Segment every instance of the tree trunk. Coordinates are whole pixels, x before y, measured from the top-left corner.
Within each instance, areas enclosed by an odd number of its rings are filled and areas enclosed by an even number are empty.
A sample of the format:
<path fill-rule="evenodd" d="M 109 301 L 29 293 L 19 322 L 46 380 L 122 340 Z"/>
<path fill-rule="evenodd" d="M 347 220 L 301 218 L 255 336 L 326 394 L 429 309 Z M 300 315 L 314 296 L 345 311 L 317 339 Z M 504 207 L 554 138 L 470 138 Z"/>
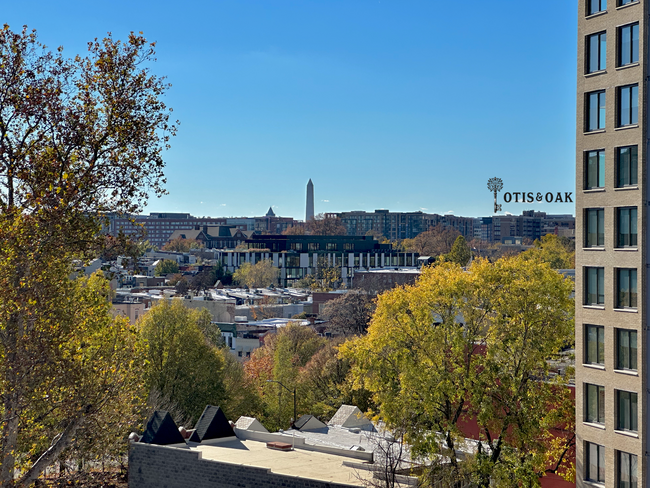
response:
<path fill-rule="evenodd" d="M 2 468 L 0 472 L 0 486 L 3 488 L 10 488 L 14 486 L 15 454 L 17 446 L 17 440 L 19 423 L 17 394 L 14 392 L 7 394 L 4 404 L 5 421 L 3 422 L 2 439 Z"/>
<path fill-rule="evenodd" d="M 34 483 L 43 471 L 56 460 L 63 450 L 69 446 L 78 428 L 82 425 L 85 418 L 91 407 L 87 406 L 79 412 L 77 417 L 71 420 L 65 430 L 55 438 L 51 445 L 39 458 L 32 466 L 19 480 L 20 487 L 27 487 Z"/>

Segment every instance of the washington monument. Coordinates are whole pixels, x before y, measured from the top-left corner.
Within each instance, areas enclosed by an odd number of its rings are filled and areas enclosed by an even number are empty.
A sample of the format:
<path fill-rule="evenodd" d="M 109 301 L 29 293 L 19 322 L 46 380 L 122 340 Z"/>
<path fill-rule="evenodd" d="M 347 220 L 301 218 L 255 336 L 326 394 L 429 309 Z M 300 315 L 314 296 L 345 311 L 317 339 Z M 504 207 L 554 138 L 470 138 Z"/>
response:
<path fill-rule="evenodd" d="M 306 216 L 305 221 L 307 222 L 314 219 L 314 188 L 311 178 L 307 185 L 306 208 Z"/>

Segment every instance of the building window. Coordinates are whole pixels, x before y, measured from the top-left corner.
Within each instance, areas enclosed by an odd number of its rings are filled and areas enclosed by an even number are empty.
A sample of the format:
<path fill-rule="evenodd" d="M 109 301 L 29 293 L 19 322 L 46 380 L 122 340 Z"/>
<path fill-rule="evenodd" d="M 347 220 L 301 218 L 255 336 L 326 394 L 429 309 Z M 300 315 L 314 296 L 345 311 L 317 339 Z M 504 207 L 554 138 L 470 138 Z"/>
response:
<path fill-rule="evenodd" d="M 637 308 L 637 270 L 629 268 L 619 268 L 617 271 L 617 308 Z"/>
<path fill-rule="evenodd" d="M 617 473 L 617 488 L 638 488 L 637 467 L 637 456 L 627 453 L 621 451 L 617 451 L 617 462 L 618 466 Z"/>
<path fill-rule="evenodd" d="M 637 63 L 639 59 L 639 24 L 635 23 L 618 28 L 618 66 L 624 66 L 630 64 Z"/>
<path fill-rule="evenodd" d="M 605 419 L 605 391 L 603 386 L 591 384 L 585 384 L 585 422 L 596 423 L 604 423 Z"/>
<path fill-rule="evenodd" d="M 338 249 L 336 243 L 334 243 L 328 242 L 330 243 L 326 243 L 326 250 L 331 251 Z"/>
<path fill-rule="evenodd" d="M 312 242 L 308 243 L 308 250 L 311 251 L 315 251 L 319 250 L 319 243 L 315 242 Z"/>
<path fill-rule="evenodd" d="M 617 247 L 637 247 L 637 209 L 635 206 L 630 208 L 621 208 L 617 209 Z"/>
<path fill-rule="evenodd" d="M 616 149 L 617 167 L 617 187 L 634 186 L 638 185 L 638 174 L 637 170 L 638 166 L 638 150 L 637 146 L 629 146 L 625 147 L 620 147 Z"/>
<path fill-rule="evenodd" d="M 604 326 L 585 325 L 585 364 L 597 364 L 604 365 Z"/>
<path fill-rule="evenodd" d="M 592 15 L 599 12 L 604 11 L 607 9 L 607 0 L 588 0 L 588 10 L 587 15 Z"/>
<path fill-rule="evenodd" d="M 624 329 L 617 329 L 616 338 L 617 343 L 616 368 L 620 370 L 637 370 L 637 331 Z"/>
<path fill-rule="evenodd" d="M 594 150 L 586 153 L 585 189 L 590 189 L 603 188 L 605 185 L 605 150 Z"/>
<path fill-rule="evenodd" d="M 638 123 L 638 85 L 632 85 L 618 88 L 618 126 L 634 125 Z"/>
<path fill-rule="evenodd" d="M 354 249 L 353 243 L 344 243 L 344 250 L 350 251 Z"/>
<path fill-rule="evenodd" d="M 604 32 L 599 33 L 587 36 L 587 73 L 591 73 L 599 71 L 605 70 L 606 66 L 606 33 Z"/>
<path fill-rule="evenodd" d="M 587 227 L 586 238 L 586 247 L 599 247 L 604 246 L 604 209 L 586 209 L 586 221 Z"/>
<path fill-rule="evenodd" d="M 617 419 L 616 424 L 618 430 L 632 431 L 634 432 L 638 431 L 638 418 L 637 397 L 637 393 L 616 390 L 617 408 Z"/>
<path fill-rule="evenodd" d="M 605 128 L 606 102 L 605 91 L 586 93 L 587 109 L 586 119 L 587 131 L 593 131 Z"/>
<path fill-rule="evenodd" d="M 588 267 L 586 270 L 586 282 L 585 305 L 604 305 L 604 268 Z"/>
<path fill-rule="evenodd" d="M 594 443 L 586 442 L 585 449 L 587 461 L 586 464 L 586 479 L 590 481 L 600 482 L 605 483 L 605 447 Z"/>

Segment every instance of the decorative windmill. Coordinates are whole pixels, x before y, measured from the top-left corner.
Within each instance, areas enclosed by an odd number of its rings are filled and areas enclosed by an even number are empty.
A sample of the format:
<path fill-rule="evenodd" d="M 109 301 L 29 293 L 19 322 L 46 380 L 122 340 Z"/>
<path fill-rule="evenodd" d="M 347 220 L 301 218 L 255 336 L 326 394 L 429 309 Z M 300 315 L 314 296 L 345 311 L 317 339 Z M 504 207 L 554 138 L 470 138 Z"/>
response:
<path fill-rule="evenodd" d="M 497 204 L 497 193 L 501 191 L 503 187 L 503 182 L 501 178 L 494 177 L 489 179 L 487 185 L 488 189 L 494 193 L 494 214 L 502 210 L 501 204 Z"/>

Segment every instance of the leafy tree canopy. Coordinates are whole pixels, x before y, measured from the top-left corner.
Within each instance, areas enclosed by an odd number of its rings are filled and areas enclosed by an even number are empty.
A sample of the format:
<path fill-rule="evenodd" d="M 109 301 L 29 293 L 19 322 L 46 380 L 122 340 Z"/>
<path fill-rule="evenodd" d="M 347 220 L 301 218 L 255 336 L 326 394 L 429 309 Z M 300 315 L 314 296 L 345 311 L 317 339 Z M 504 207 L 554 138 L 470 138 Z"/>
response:
<path fill-rule="evenodd" d="M 233 281 L 241 286 L 245 285 L 251 288 L 260 288 L 278 284 L 279 273 L 279 269 L 273 266 L 272 260 L 263 260 L 253 264 L 248 262 L 243 264 L 237 269 L 233 275 Z"/>
<path fill-rule="evenodd" d="M 462 235 L 459 235 L 454 242 L 451 251 L 445 255 L 446 260 L 447 260 L 460 265 L 461 266 L 466 266 L 471 258 L 471 251 L 465 239 Z"/>
<path fill-rule="evenodd" d="M 227 413 L 225 389 L 223 382 L 223 371 L 225 362 L 222 351 L 218 347 L 216 335 L 211 334 L 211 317 L 207 310 L 187 309 L 180 300 L 163 300 L 152 308 L 141 320 L 140 325 L 143 336 L 148 341 L 148 367 L 146 372 L 147 384 L 151 396 L 164 405 L 172 405 L 186 423 L 197 420 L 207 404 L 222 406 Z"/>
<path fill-rule="evenodd" d="M 148 67 L 155 58 L 154 46 L 141 35 L 131 34 L 125 42 L 110 37 L 89 42 L 87 56 L 64 57 L 62 47 L 55 52 L 48 51 L 27 28 L 15 33 L 6 24 L 0 31 L 0 281 L 4 292 L 0 296 L 0 375 L 3 415 L 0 436 L 0 486 L 13 486 L 17 467 L 26 477 L 21 483 L 28 485 L 66 448 L 89 417 L 109 404 L 103 401 L 65 400 L 54 392 L 45 398 L 33 393 L 50 391 L 61 378 L 74 378 L 82 371 L 88 373 L 87 384 L 92 384 L 91 370 L 101 378 L 102 355 L 88 356 L 85 370 L 60 355 L 70 351 L 62 342 L 69 332 L 84 324 L 77 321 L 90 320 L 80 308 L 72 318 L 69 303 L 77 303 L 69 278 L 72 262 L 96 257 L 106 246 L 106 239 L 99 232 L 106 213 L 140 213 L 149 195 L 164 195 L 163 153 L 177 129 L 169 120 L 171 112 L 160 99 L 169 86 L 150 72 Z M 39 422 L 57 427 L 43 430 L 51 444 L 38 461 L 19 447 L 20 440 L 29 435 L 31 426 L 28 421 L 33 412 L 40 412 Z M 39 406 L 49 398 L 50 408 Z M 71 396 L 75 388 L 69 385 Z"/>
<path fill-rule="evenodd" d="M 174 260 L 164 259 L 159 262 L 156 266 L 154 270 L 155 276 L 165 276 L 163 275 L 178 273 L 179 271 L 179 267 L 178 263 Z"/>
<path fill-rule="evenodd" d="M 553 234 L 547 234 L 540 239 L 534 241 L 534 247 L 522 253 L 526 258 L 535 259 L 548 263 L 554 269 L 573 269 L 575 266 L 575 242 L 565 237 L 559 237 Z"/>
<path fill-rule="evenodd" d="M 573 340 L 573 284 L 544 263 L 519 257 L 501 259 L 493 264 L 481 259 L 474 261 L 467 272 L 451 262 L 425 269 L 416 285 L 398 288 L 379 296 L 376 312 L 366 335 L 341 345 L 342 356 L 352 361 L 356 384 L 371 391 L 380 416 L 392 428 L 406 427 L 414 452 L 435 460 L 441 455 L 451 460 L 445 472 L 479 487 L 511 486 L 514 478 L 529 486 L 538 486 L 538 478 L 550 467 L 570 476 L 572 471 L 565 453 L 572 448 L 572 427 L 565 414 L 573 408 L 565 377 L 550 382 L 548 361 Z M 488 447 L 460 463 L 458 450 L 465 436 L 463 426 L 473 418 L 477 420 L 480 440 Z M 555 443 L 549 430 L 556 428 L 569 430 Z"/>

